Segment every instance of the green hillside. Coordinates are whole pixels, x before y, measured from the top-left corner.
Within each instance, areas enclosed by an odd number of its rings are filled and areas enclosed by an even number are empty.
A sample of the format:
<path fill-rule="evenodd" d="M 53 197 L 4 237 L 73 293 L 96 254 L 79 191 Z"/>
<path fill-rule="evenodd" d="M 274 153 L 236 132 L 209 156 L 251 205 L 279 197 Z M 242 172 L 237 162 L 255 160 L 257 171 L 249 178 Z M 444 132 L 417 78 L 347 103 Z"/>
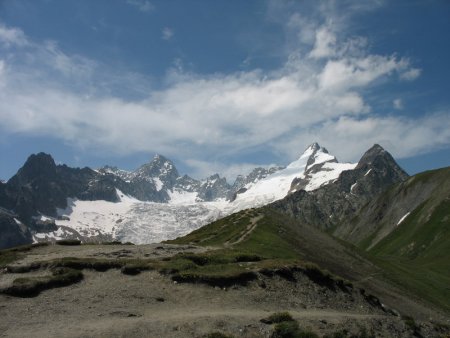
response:
<path fill-rule="evenodd" d="M 369 252 L 381 266 L 383 266 L 396 281 L 425 298 L 450 310 L 450 198 L 447 198 L 430 211 L 426 203 L 417 208 L 392 232 L 375 246 Z"/>
<path fill-rule="evenodd" d="M 365 206 L 353 220 L 343 225 L 336 232 L 341 238 L 354 244 L 368 253 L 372 260 L 385 270 L 385 275 L 400 285 L 428 300 L 450 311 L 450 167 L 417 174 L 401 184 L 396 185 Z"/>

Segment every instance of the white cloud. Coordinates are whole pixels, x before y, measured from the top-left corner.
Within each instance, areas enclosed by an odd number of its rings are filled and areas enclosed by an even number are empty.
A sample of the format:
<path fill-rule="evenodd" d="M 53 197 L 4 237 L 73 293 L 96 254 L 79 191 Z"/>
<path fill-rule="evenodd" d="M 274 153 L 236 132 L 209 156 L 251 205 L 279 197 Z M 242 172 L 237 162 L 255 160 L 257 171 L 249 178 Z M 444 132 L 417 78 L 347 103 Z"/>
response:
<path fill-rule="evenodd" d="M 302 38 L 309 44 L 308 54 L 294 49 L 284 65 L 270 72 L 255 69 L 227 74 L 208 75 L 185 72 L 178 62 L 167 74 L 164 88 L 155 90 L 137 76 L 117 71 L 106 71 L 96 62 L 79 55 L 67 55 L 55 42 L 33 43 L 22 33 L 20 40 L 27 41 L 27 58 L 22 58 L 20 53 L 14 54 L 7 67 L 0 66 L 0 80 L 4 84 L 0 94 L 0 127 L 3 133 L 18 133 L 51 136 L 83 149 L 109 151 L 117 154 L 156 151 L 170 157 L 190 159 L 187 163 L 198 173 L 217 171 L 230 177 L 255 165 L 250 163 L 225 167 L 226 159 L 258 147 L 264 147 L 266 151 L 284 155 L 286 159 L 295 159 L 308 144 L 316 140 L 344 159 L 355 161 L 354 154 L 359 154 L 374 143 L 380 143 L 399 156 L 407 156 L 433 148 L 450 144 L 450 120 L 448 111 L 422 118 L 384 117 L 376 114 L 365 98 L 365 92 L 383 81 L 396 81 L 395 73 L 403 79 L 406 74 L 417 72 L 407 59 L 391 56 L 368 54 L 364 38 L 347 38 L 342 41 L 337 31 L 322 27 L 330 27 L 303 20 L 298 15 L 289 25 L 301 24 L 311 28 Z M 135 90 L 139 82 L 139 99 L 119 94 L 129 88 Z M 169 39 L 173 36 L 173 31 L 167 28 L 161 33 Z M 21 30 L 3 27 L 6 32 Z"/>
<path fill-rule="evenodd" d="M 164 29 L 163 27 L 161 38 L 164 40 L 169 40 L 173 37 L 174 33 L 173 29 L 169 28 L 170 27 L 165 27 Z"/>
<path fill-rule="evenodd" d="M 150 12 L 154 10 L 155 8 L 153 4 L 150 1 L 146 0 L 127 0 L 126 2 L 131 5 L 137 8 L 139 11 L 144 12 Z"/>
<path fill-rule="evenodd" d="M 393 107 L 398 110 L 402 110 L 404 108 L 402 99 L 398 98 L 393 100 Z"/>
<path fill-rule="evenodd" d="M 369 56 L 358 58 L 348 58 L 344 57 L 338 60 L 332 60 L 328 61 L 320 76 L 320 84 L 323 89 L 329 90 L 344 91 L 353 88 L 363 87 L 369 85 L 382 77 L 390 75 L 395 71 L 399 72 L 409 68 L 409 62 L 405 59 L 397 59 L 394 57 L 389 57 L 377 55 L 369 55 Z"/>
<path fill-rule="evenodd" d="M 385 117 L 379 116 L 359 118 L 342 116 L 336 120 L 332 120 L 304 131 L 286 140 L 284 144 L 279 144 L 280 150 L 289 153 L 300 153 L 299 145 L 309 144 L 314 139 L 325 147 L 341 161 L 357 161 L 364 152 L 375 143 L 380 144 L 397 158 L 404 158 L 425 153 L 449 146 L 450 142 L 450 111 L 444 111 L 418 118 L 408 118 L 404 116 L 393 117 L 389 116 Z"/>
<path fill-rule="evenodd" d="M 317 30 L 315 36 L 315 43 L 313 48 L 309 55 L 314 58 L 320 58 L 331 57 L 335 55 L 336 41 L 337 40 L 335 34 L 331 30 L 326 27 L 322 27 Z"/>
<path fill-rule="evenodd" d="M 2 43 L 6 45 L 7 46 L 15 45 L 20 46 L 25 46 L 28 44 L 28 40 L 25 35 L 23 31 L 17 28 L 10 28 L 5 26 L 0 23 L 0 43 Z"/>
<path fill-rule="evenodd" d="M 411 68 L 413 69 L 409 69 L 402 73 L 400 76 L 401 79 L 407 81 L 412 81 L 418 78 L 421 74 L 421 69 L 415 68 Z"/>

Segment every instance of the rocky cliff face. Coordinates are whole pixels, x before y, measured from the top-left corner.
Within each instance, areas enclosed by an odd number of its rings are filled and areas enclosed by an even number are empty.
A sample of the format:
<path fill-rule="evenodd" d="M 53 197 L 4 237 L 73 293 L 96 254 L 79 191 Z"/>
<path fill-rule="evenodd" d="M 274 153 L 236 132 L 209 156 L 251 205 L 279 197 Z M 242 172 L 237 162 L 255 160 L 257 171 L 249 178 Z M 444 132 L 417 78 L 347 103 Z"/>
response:
<path fill-rule="evenodd" d="M 6 248 L 31 243 L 32 240 L 32 236 L 27 226 L 26 226 L 17 219 L 17 215 L 15 215 L 7 211 L 0 208 L 0 248 Z"/>
<path fill-rule="evenodd" d="M 398 165 L 389 153 L 379 145 L 375 145 L 366 152 L 353 170 L 344 170 L 335 181 L 310 192 L 303 190 L 295 191 L 284 199 L 273 203 L 271 206 L 301 221 L 324 229 L 328 229 L 338 225 L 345 219 L 353 217 L 358 210 L 373 198 L 394 184 L 405 180 L 409 177 Z M 295 182 L 297 186 L 303 182 Z"/>
<path fill-rule="evenodd" d="M 39 153 L 28 158 L 24 165 L 1 189 L 0 205 L 8 210 L 12 210 L 17 214 L 21 221 L 33 227 L 35 217 L 40 215 L 57 216 L 57 208 L 64 209 L 67 205 L 67 197 L 75 197 L 82 200 L 91 200 L 102 199 L 110 201 L 117 201 L 116 187 L 126 188 L 124 182 L 111 175 L 103 176 L 88 168 L 70 168 L 64 165 L 57 166 L 51 156 L 43 153 Z"/>

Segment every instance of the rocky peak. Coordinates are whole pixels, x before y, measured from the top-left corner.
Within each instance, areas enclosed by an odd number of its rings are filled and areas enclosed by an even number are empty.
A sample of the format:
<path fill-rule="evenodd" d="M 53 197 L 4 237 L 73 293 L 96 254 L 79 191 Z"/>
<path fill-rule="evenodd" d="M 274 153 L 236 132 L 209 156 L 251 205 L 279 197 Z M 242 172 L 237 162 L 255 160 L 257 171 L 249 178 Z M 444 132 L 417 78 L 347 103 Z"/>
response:
<path fill-rule="evenodd" d="M 150 163 L 145 164 L 137 170 L 146 174 L 151 177 L 161 177 L 159 176 L 173 177 L 176 179 L 179 175 L 177 170 L 173 162 L 161 155 L 156 154 Z"/>
<path fill-rule="evenodd" d="M 314 151 L 313 152 L 318 150 L 322 148 L 321 147 L 317 142 L 313 142 L 312 144 L 307 147 L 307 151 L 308 150 Z"/>
<path fill-rule="evenodd" d="M 370 165 L 376 158 L 381 157 L 392 158 L 392 157 L 389 153 L 385 151 L 383 147 L 378 144 L 374 144 L 370 149 L 365 152 L 358 163 L 357 169 L 358 168 L 366 165 Z"/>
<path fill-rule="evenodd" d="M 389 176 L 389 179 L 395 182 L 399 182 L 404 180 L 409 177 L 407 173 L 399 166 L 390 153 L 385 150 L 379 144 L 375 144 L 362 156 L 355 169 L 366 170 L 374 169 L 380 172 L 384 176 Z"/>
<path fill-rule="evenodd" d="M 31 179 L 39 178 L 44 177 L 54 177 L 56 174 L 56 165 L 51 155 L 41 152 L 42 153 L 34 154 L 30 155 L 27 160 L 23 166 L 18 172 L 16 176 L 18 177 L 20 181 L 27 181 Z"/>

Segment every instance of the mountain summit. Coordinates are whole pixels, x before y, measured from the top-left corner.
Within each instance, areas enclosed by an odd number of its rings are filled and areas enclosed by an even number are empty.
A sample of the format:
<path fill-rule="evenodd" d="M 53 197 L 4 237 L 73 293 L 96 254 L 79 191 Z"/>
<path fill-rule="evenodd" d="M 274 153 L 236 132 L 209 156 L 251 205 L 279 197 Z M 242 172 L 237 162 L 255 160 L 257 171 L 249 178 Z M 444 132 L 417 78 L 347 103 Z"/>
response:
<path fill-rule="evenodd" d="M 352 169 L 356 166 L 356 164 L 346 163 L 338 163 L 337 159 L 328 153 L 328 151 L 317 143 L 314 143 L 307 147 L 301 156 L 296 160 L 291 163 L 284 169 L 278 171 L 254 183 L 252 182 L 241 188 L 241 192 L 236 196 L 235 203 L 240 204 L 244 208 L 264 205 L 283 198 L 290 192 L 294 192 L 301 189 L 311 191 L 337 178 L 342 171 Z"/>

